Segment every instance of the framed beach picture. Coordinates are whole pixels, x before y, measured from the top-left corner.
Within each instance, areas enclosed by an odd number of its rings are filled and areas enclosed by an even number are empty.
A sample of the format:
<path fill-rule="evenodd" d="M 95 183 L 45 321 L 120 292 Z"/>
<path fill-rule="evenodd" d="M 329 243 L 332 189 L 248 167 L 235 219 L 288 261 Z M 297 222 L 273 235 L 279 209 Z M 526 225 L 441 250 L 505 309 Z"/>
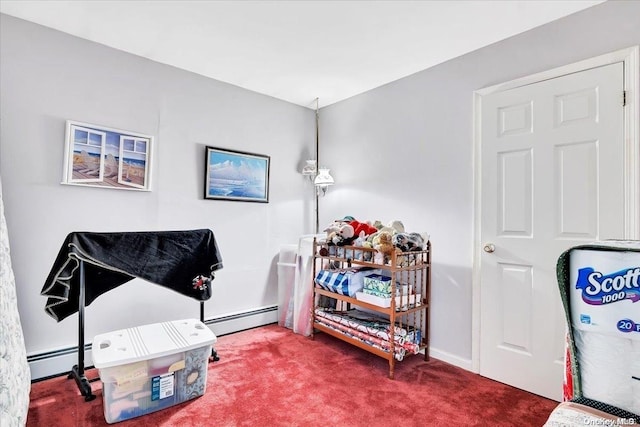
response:
<path fill-rule="evenodd" d="M 269 178 L 270 156 L 261 155 L 212 147 L 206 147 L 205 187 L 204 198 L 209 199 L 268 203 L 269 189 Z"/>
<path fill-rule="evenodd" d="M 64 162 L 63 184 L 144 191 L 150 191 L 153 136 L 91 124 L 72 121 L 66 121 L 66 140 Z"/>

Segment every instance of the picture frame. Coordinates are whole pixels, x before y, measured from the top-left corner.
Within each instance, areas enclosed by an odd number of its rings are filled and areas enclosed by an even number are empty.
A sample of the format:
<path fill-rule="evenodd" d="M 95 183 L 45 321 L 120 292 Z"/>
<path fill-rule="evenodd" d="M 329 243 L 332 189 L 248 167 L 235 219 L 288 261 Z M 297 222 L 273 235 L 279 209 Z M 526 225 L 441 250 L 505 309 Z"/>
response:
<path fill-rule="evenodd" d="M 269 203 L 269 188 L 270 156 L 228 149 L 206 146 L 204 192 L 204 199 Z"/>
<path fill-rule="evenodd" d="M 67 120 L 66 127 L 64 167 L 62 184 L 140 191 L 151 191 L 151 172 L 153 148 L 153 137 L 145 134 L 75 121 Z"/>

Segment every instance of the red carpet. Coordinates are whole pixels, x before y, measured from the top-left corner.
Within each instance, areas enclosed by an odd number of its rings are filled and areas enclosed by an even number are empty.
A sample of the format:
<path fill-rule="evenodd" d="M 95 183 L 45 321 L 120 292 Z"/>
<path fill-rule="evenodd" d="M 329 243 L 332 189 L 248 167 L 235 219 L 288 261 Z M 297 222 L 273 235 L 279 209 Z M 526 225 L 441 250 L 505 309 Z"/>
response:
<path fill-rule="evenodd" d="M 321 333 L 312 340 L 275 324 L 220 337 L 215 347 L 222 360 L 209 364 L 207 390 L 202 397 L 156 412 L 115 424 L 119 426 L 198 426 L 224 427 L 247 426 L 353 427 L 402 426 L 541 426 L 558 403 L 485 378 L 437 360 L 424 362 L 422 354 L 396 364 L 395 380 L 388 379 L 388 365 L 387 361 Z M 92 383 L 97 399 L 86 403 L 73 381 L 63 376 L 33 384 L 27 426 L 107 426 L 104 416 L 100 381 Z M 98 375 L 96 370 L 89 370 L 86 375 L 90 379 Z"/>

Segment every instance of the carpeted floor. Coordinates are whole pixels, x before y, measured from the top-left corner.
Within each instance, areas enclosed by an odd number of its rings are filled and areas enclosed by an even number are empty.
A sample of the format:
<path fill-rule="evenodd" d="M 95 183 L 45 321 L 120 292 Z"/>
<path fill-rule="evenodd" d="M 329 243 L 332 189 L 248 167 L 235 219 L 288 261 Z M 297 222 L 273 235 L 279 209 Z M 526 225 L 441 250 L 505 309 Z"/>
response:
<path fill-rule="evenodd" d="M 248 426 L 352 427 L 403 426 L 542 426 L 557 403 L 485 378 L 434 359 L 425 363 L 422 355 L 414 356 L 396 364 L 395 380 L 388 379 L 388 361 L 324 334 L 316 334 L 314 341 L 276 325 L 262 327 L 220 337 L 215 347 L 222 360 L 209 364 L 206 392 L 203 396 L 166 409 L 118 423 L 122 426 L 198 426 L 225 427 Z M 63 376 L 33 384 L 27 426 L 106 426 L 100 381 L 91 383 L 97 398 L 90 402 L 85 402 L 73 381 Z M 86 375 L 90 379 L 97 376 L 97 370 L 89 370 Z"/>

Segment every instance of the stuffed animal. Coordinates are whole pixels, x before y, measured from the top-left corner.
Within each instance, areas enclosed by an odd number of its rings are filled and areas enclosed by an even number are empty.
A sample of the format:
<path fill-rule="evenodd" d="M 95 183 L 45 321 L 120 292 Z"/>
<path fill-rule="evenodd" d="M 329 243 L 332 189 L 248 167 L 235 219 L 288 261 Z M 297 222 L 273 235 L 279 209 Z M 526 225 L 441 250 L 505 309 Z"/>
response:
<path fill-rule="evenodd" d="M 339 230 L 341 223 L 335 221 L 331 223 L 323 230 L 323 231 L 327 233 L 327 237 L 330 233 L 334 232 L 336 232 Z"/>
<path fill-rule="evenodd" d="M 397 233 L 404 233 L 404 225 L 399 221 L 392 221 L 387 225 L 378 224 L 374 227 L 378 230 L 378 233 L 386 232 L 392 235 L 392 236 Z M 370 239 L 377 234 L 377 232 L 369 235 Z M 376 223 L 380 223 L 377 220 Z"/>
<path fill-rule="evenodd" d="M 379 242 L 381 232 L 380 231 L 367 236 L 367 241 L 370 245 L 371 248 L 375 247 Z"/>
<path fill-rule="evenodd" d="M 333 233 L 330 242 L 337 246 L 342 246 L 351 244 L 355 238 L 354 235 L 354 231 L 353 227 L 349 224 L 344 224 L 340 226 L 338 231 Z"/>
<path fill-rule="evenodd" d="M 360 231 L 358 234 L 358 237 L 353 241 L 352 245 L 356 247 L 364 247 L 364 245 L 366 241 L 366 235 L 364 231 Z"/>
<path fill-rule="evenodd" d="M 333 233 L 338 233 L 341 227 L 350 222 L 344 219 L 340 219 L 342 220 L 335 220 L 330 223 L 323 231 L 327 233 L 328 240 L 330 240 L 329 236 Z M 347 217 L 345 218 L 349 218 L 351 217 Z"/>
<path fill-rule="evenodd" d="M 392 242 L 394 247 L 398 248 L 401 252 L 420 251 L 424 249 L 425 242 L 423 237 L 418 233 L 397 233 L 392 236 Z"/>
<path fill-rule="evenodd" d="M 387 232 L 380 232 L 378 236 L 378 243 L 372 247 L 382 254 L 384 258 L 385 264 L 389 258 L 396 252 L 396 248 L 394 246 L 392 242 L 392 235 Z"/>
<path fill-rule="evenodd" d="M 395 220 L 390 222 L 387 226 L 388 227 L 392 229 L 396 233 L 403 233 L 405 232 L 405 228 L 402 222 L 398 220 Z"/>
<path fill-rule="evenodd" d="M 345 239 L 353 238 L 356 234 L 350 232 L 348 228 L 345 228 L 345 226 L 349 226 L 349 222 L 348 218 L 353 218 L 351 217 L 346 217 L 340 220 L 335 220 L 332 222 L 323 230 L 326 234 L 326 242 L 331 245 L 343 245 L 348 244 L 351 242 L 345 243 Z"/>
<path fill-rule="evenodd" d="M 354 235 L 359 235 L 361 231 L 362 233 L 363 231 L 366 235 L 370 235 L 377 232 L 378 230 L 374 227 L 366 223 L 363 223 L 356 220 L 352 220 L 354 221 L 350 221 L 350 225 L 354 228 Z"/>
<path fill-rule="evenodd" d="M 373 252 L 371 251 L 363 251 L 363 260 L 368 262 L 372 261 L 373 256 Z M 372 249 L 373 247 L 372 243 L 365 237 L 365 239 L 362 245 L 363 248 Z"/>

